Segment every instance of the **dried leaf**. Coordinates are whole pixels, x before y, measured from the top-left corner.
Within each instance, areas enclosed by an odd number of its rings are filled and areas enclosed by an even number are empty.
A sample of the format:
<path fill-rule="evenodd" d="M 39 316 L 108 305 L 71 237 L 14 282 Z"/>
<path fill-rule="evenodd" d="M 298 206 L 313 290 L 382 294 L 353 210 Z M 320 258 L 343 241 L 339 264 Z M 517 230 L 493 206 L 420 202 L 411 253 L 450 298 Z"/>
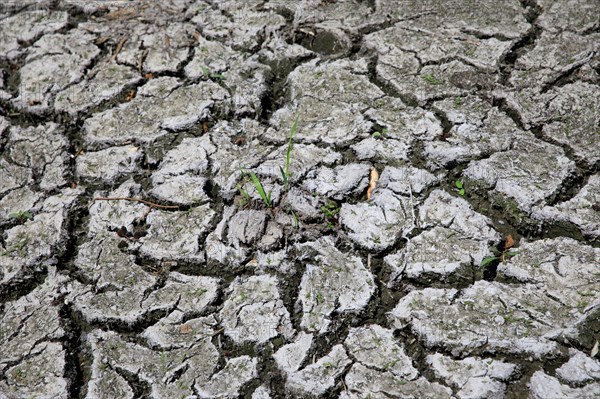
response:
<path fill-rule="evenodd" d="M 370 174 L 370 181 L 367 192 L 367 200 L 370 200 L 372 192 L 375 188 L 379 178 L 379 174 L 375 168 L 372 168 Z"/>
<path fill-rule="evenodd" d="M 155 75 L 152 73 L 146 73 L 145 75 L 144 73 L 144 78 L 148 79 L 149 80 L 155 78 Z"/>
<path fill-rule="evenodd" d="M 511 234 L 506 237 L 504 249 L 506 250 L 507 249 L 512 248 L 515 244 L 515 242 Z"/>
<path fill-rule="evenodd" d="M 131 101 L 136 95 L 136 91 L 132 89 L 126 93 L 125 98 L 126 101 Z"/>
<path fill-rule="evenodd" d="M 599 342 L 597 339 L 591 351 L 590 355 L 592 358 L 596 356 L 598 354 L 599 350 Z"/>
<path fill-rule="evenodd" d="M 183 334 L 187 334 L 191 332 L 192 332 L 192 327 L 190 325 L 186 324 L 182 324 L 181 326 L 180 324 L 180 332 Z"/>

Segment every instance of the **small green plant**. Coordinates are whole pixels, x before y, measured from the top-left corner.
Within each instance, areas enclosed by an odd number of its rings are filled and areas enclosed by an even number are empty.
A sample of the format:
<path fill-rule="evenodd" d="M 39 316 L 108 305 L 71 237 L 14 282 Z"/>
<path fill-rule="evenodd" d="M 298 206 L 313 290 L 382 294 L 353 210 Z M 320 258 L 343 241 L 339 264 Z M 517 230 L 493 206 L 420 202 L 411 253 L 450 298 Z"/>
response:
<path fill-rule="evenodd" d="M 460 191 L 458 192 L 460 196 L 464 196 L 465 194 L 465 189 L 463 185 L 463 182 L 459 180 L 456 180 L 455 183 L 455 187 Z"/>
<path fill-rule="evenodd" d="M 320 208 L 326 218 L 335 218 L 339 212 L 340 210 L 336 203 L 331 201 L 332 202 L 329 202 L 325 205 Z"/>
<path fill-rule="evenodd" d="M 457 108 L 461 107 L 462 105 L 462 98 L 458 96 L 456 98 L 455 96 L 454 103 L 454 107 Z"/>
<path fill-rule="evenodd" d="M 483 259 L 481 266 L 485 266 L 495 261 L 499 260 L 504 263 L 508 258 L 515 256 L 518 253 L 515 251 L 509 251 L 516 243 L 512 236 L 513 235 L 508 235 L 505 240 L 501 253 L 498 249 L 494 248 L 491 250 L 494 254 L 493 256 L 489 256 Z"/>
<path fill-rule="evenodd" d="M 16 219 L 19 223 L 23 223 L 27 220 L 31 220 L 33 219 L 33 215 L 28 211 L 23 211 L 19 210 L 21 211 L 11 213 L 7 216 L 11 219 Z"/>
<path fill-rule="evenodd" d="M 318 292 L 316 296 L 317 302 L 317 304 L 321 304 L 324 303 L 324 299 L 323 295 L 319 292 L 319 294 Z"/>
<path fill-rule="evenodd" d="M 209 68 L 204 65 L 200 65 L 200 67 L 205 77 L 212 80 L 225 80 L 225 76 L 221 74 L 215 73 L 212 72 Z"/>
<path fill-rule="evenodd" d="M 336 220 L 339 213 L 340 209 L 335 202 L 330 201 L 320 208 L 321 212 L 322 211 L 327 223 L 327 229 L 333 229 L 335 225 L 333 224 Z"/>
<path fill-rule="evenodd" d="M 386 137 L 384 136 L 388 133 L 388 129 L 387 128 L 383 128 L 383 129 L 379 131 L 375 131 L 372 135 L 372 137 L 378 139 L 382 139 Z"/>
<path fill-rule="evenodd" d="M 426 74 L 422 76 L 423 80 L 425 80 L 428 84 L 435 85 L 439 85 L 443 84 L 443 82 L 435 77 L 433 74 Z"/>
<path fill-rule="evenodd" d="M 251 202 L 251 197 L 247 190 L 245 186 L 247 182 L 247 177 L 243 169 L 241 169 L 242 177 L 242 182 L 237 185 L 237 188 L 243 197 L 244 198 L 240 200 L 240 206 L 242 206 L 245 204 L 250 204 Z"/>
<path fill-rule="evenodd" d="M 293 138 L 297 128 L 298 119 L 299 115 L 297 115 L 293 122 L 289 137 L 288 146 L 286 154 L 285 171 L 281 166 L 279 167 L 282 177 L 284 185 L 284 190 L 287 190 L 289 181 L 290 173 L 291 154 L 293 145 Z"/>
<path fill-rule="evenodd" d="M 504 262 L 508 259 L 518 254 L 517 253 L 516 251 L 510 251 L 506 250 L 492 256 L 488 256 L 482 260 L 481 265 L 482 267 L 486 266 L 491 263 L 498 260 L 503 263 Z M 494 250 L 495 253 L 498 250 Z"/>
<path fill-rule="evenodd" d="M 271 198 L 272 191 L 266 192 L 260 180 L 254 172 L 250 171 L 246 172 L 242 166 L 241 170 L 243 178 L 242 183 L 237 187 L 241 194 L 243 195 L 247 202 L 250 202 L 250 196 L 245 188 L 246 178 L 249 174 L 252 183 L 263 201 L 269 208 L 272 207 Z M 279 166 L 284 185 L 284 190 L 288 189 L 290 174 L 291 155 L 293 146 L 293 138 L 297 128 L 298 116 L 296 116 L 290 132 L 288 145 L 285 162 L 285 170 L 283 167 Z"/>
<path fill-rule="evenodd" d="M 298 226 L 299 228 L 299 224 L 297 216 L 294 211 L 291 211 L 292 222 L 292 226 L 297 228 Z"/>
<path fill-rule="evenodd" d="M 250 171 L 248 173 L 254 186 L 256 189 L 259 195 L 263 201 L 269 208 L 272 206 L 271 199 L 271 190 L 267 193 L 264 188 L 260 180 L 256 175 L 254 172 Z"/>

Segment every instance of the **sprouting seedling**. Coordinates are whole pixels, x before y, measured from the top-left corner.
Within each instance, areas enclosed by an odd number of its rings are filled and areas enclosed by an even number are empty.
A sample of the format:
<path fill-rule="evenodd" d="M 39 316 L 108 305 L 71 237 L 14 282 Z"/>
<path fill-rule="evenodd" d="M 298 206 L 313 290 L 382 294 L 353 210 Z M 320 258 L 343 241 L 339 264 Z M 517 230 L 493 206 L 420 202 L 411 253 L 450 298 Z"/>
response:
<path fill-rule="evenodd" d="M 456 180 L 455 182 L 455 186 L 458 190 L 459 188 L 459 195 L 464 196 L 465 194 L 465 188 L 464 190 L 463 182 L 459 180 Z"/>
<path fill-rule="evenodd" d="M 388 133 L 388 129 L 386 128 L 384 128 L 379 131 L 375 131 L 372 135 L 373 138 L 380 139 L 385 138 L 384 135 L 386 135 Z"/>
<path fill-rule="evenodd" d="M 334 228 L 334 223 L 333 223 L 336 219 L 337 216 L 340 211 L 340 209 L 335 202 L 331 201 L 326 204 L 320 208 L 323 213 L 325 218 L 327 221 L 327 228 L 330 229 Z"/>
<path fill-rule="evenodd" d="M 242 174 L 243 178 L 242 181 L 237 187 L 239 191 L 242 195 L 244 200 L 240 200 L 240 205 L 243 206 L 245 201 L 246 204 L 250 204 L 251 200 L 251 197 L 247 190 L 245 186 L 247 179 L 242 169 Z"/>
<path fill-rule="evenodd" d="M 221 74 L 215 73 L 212 72 L 209 68 L 204 65 L 200 65 L 200 67 L 204 75 L 208 78 L 212 80 L 215 79 L 225 80 L 225 76 Z"/>
<path fill-rule="evenodd" d="M 14 212 L 9 214 L 8 217 L 11 219 L 15 219 L 19 221 L 19 223 L 22 223 L 29 219 L 33 219 L 33 215 L 29 211 L 25 211 L 19 210 L 18 212 Z"/>
<path fill-rule="evenodd" d="M 497 249 L 494 249 L 495 255 L 486 257 L 482 260 L 481 265 L 482 267 L 486 266 L 495 261 L 505 262 L 508 259 L 516 255 L 517 255 L 517 251 L 509 251 L 515 244 L 515 242 L 511 235 L 508 235 L 505 240 L 504 247 L 500 253 Z"/>
<path fill-rule="evenodd" d="M 271 199 L 271 190 L 267 193 L 264 188 L 260 180 L 257 176 L 253 171 L 248 171 L 247 173 L 250 177 L 253 184 L 259 195 L 263 201 L 269 208 L 272 206 Z M 245 169 L 241 168 L 243 174 L 246 174 Z M 246 193 L 247 195 L 247 190 Z"/>
<path fill-rule="evenodd" d="M 287 190 L 290 176 L 290 171 L 291 155 L 293 144 L 293 138 L 296 131 L 299 115 L 297 115 L 294 121 L 290 132 L 288 146 L 286 154 L 285 171 L 281 166 L 279 167 L 282 177 L 284 185 L 284 190 Z"/>
<path fill-rule="evenodd" d="M 292 222 L 292 226 L 295 227 L 299 227 L 299 224 L 297 216 L 294 211 L 291 211 Z"/>
<path fill-rule="evenodd" d="M 443 82 L 437 78 L 432 74 L 426 74 L 421 77 L 429 84 L 434 85 L 441 85 Z"/>

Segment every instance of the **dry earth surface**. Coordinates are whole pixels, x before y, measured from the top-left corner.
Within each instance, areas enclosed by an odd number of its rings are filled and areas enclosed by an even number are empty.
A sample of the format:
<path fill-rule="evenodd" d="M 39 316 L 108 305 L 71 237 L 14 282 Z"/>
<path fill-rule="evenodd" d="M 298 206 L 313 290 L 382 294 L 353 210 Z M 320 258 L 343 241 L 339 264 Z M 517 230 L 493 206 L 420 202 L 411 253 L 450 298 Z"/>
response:
<path fill-rule="evenodd" d="M 508 398 L 591 398 L 600 396 L 600 115 L 600 0 L 159 0 L 3 0 L 0 11 L 0 398 Z M 291 127 L 297 116 L 287 183 L 283 177 Z M 250 177 L 253 172 L 271 197 L 268 207 Z"/>

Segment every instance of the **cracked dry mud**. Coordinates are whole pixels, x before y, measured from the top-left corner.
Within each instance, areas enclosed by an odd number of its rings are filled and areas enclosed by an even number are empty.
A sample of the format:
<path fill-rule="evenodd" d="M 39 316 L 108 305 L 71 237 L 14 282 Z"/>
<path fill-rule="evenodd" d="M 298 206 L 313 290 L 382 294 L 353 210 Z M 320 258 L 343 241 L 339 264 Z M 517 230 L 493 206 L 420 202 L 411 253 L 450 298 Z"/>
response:
<path fill-rule="evenodd" d="M 600 397 L 600 144 L 600 2 L 596 0 L 241 0 L 101 0 L 4 0 L 0 6 L 0 398 L 402 398 L 539 399 Z M 298 116 L 287 183 L 282 178 L 291 126 Z M 269 208 L 247 174 L 254 171 L 271 197 Z M 372 190 L 373 169 L 380 178 Z"/>

